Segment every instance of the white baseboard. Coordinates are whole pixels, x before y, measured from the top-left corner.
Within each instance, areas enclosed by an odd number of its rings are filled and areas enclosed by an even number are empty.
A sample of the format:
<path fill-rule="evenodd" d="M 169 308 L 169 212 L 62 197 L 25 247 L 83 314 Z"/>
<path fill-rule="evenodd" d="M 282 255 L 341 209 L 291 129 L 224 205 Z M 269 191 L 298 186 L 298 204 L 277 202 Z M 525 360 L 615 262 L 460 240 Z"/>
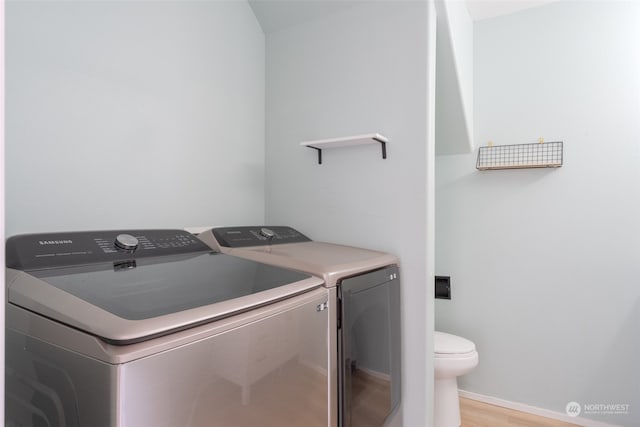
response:
<path fill-rule="evenodd" d="M 463 390 L 459 390 L 459 396 L 469 399 L 479 401 L 493 405 L 548 418 L 579 425 L 585 427 L 621 427 L 616 425 L 588 419 L 581 417 L 573 417 L 566 414 L 532 406 L 521 403 L 508 401 L 503 399 L 497 398 Z"/>

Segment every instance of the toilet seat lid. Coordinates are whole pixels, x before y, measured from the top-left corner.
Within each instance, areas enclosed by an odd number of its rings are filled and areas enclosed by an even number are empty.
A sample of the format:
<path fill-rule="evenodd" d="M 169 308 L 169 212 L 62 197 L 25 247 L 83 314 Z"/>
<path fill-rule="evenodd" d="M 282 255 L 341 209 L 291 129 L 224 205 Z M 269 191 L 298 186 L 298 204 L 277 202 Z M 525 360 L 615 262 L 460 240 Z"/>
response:
<path fill-rule="evenodd" d="M 472 341 L 458 336 L 442 332 L 434 331 L 434 352 L 437 354 L 463 354 L 470 353 L 476 350 L 475 345 Z"/>

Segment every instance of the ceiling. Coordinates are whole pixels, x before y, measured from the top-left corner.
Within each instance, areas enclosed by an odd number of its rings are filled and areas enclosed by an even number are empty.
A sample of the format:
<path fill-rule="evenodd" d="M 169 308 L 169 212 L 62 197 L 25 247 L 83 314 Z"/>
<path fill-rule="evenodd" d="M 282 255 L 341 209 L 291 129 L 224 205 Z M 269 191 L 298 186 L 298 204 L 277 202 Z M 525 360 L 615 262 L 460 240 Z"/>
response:
<path fill-rule="evenodd" d="M 543 5 L 557 0 L 466 0 L 467 8 L 473 21 L 477 21 L 494 17 L 511 14 L 522 10 Z"/>
<path fill-rule="evenodd" d="M 267 34 L 324 17 L 361 3 L 363 0 L 249 0 L 249 3 L 265 34 Z M 556 0 L 446 0 L 450 1 L 466 1 L 468 11 L 473 21 L 481 20 L 517 12 L 521 10 L 543 5 Z"/>
<path fill-rule="evenodd" d="M 346 8 L 352 7 L 362 1 L 360 0 L 252 0 L 248 1 L 265 34 L 271 33 L 303 23 L 322 18 L 337 12 Z"/>

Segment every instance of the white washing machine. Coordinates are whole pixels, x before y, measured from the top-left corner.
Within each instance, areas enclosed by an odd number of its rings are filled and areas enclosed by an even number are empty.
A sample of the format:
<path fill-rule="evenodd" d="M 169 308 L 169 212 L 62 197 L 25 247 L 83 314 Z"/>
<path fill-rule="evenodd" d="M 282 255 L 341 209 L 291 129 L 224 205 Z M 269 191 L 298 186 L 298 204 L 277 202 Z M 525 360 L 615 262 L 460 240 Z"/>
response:
<path fill-rule="evenodd" d="M 6 366 L 5 425 L 11 427 L 112 427 L 309 426 L 326 427 L 328 420 L 328 366 L 326 350 L 317 348 L 328 344 L 328 293 L 321 280 L 299 272 L 214 252 L 191 234 L 181 230 L 131 230 L 35 234 L 15 236 L 7 240 Z"/>
<path fill-rule="evenodd" d="M 247 259 L 295 270 L 320 277 L 329 291 L 328 307 L 330 319 L 329 359 L 329 394 L 330 426 L 349 427 L 374 427 L 386 425 L 392 419 L 399 407 L 401 399 L 400 284 L 398 258 L 387 253 L 347 246 L 313 241 L 291 227 L 273 226 L 216 227 L 201 233 L 197 236 L 216 251 Z"/>

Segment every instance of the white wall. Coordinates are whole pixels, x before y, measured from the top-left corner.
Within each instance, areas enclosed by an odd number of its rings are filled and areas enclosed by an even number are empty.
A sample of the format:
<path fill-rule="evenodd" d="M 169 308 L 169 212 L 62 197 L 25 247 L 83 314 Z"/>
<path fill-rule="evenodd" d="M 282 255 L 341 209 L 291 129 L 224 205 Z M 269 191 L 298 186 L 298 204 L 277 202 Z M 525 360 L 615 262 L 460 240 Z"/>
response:
<path fill-rule="evenodd" d="M 7 2 L 6 12 L 6 235 L 27 232 L 128 227 L 177 227 L 210 224 L 261 223 L 264 218 L 264 36 L 247 2 L 241 1 L 190 2 L 110 2 Z"/>
<path fill-rule="evenodd" d="M 473 23 L 467 9 L 467 2 L 460 0 L 436 0 L 437 17 L 436 94 L 436 154 L 456 154 L 467 153 L 473 149 Z"/>
<path fill-rule="evenodd" d="M 497 144 L 535 142 L 538 137 L 564 141 L 564 166 L 556 170 L 475 171 L 475 154 L 437 157 L 436 169 L 436 273 L 452 277 L 452 301 L 436 301 L 436 328 L 465 336 L 477 343 L 481 365 L 459 382 L 462 389 L 564 413 L 566 404 L 572 400 L 582 404 L 630 404 L 628 415 L 580 414 L 584 417 L 624 426 L 640 426 L 640 369 L 637 356 L 640 352 L 640 221 L 640 32 L 640 5 L 636 2 L 560 2 L 508 16 L 475 22 L 475 136 L 481 146 L 491 139 Z"/>
<path fill-rule="evenodd" d="M 403 396 L 404 426 L 426 426 L 431 424 L 433 370 L 427 361 L 432 349 L 432 272 L 427 243 L 427 221 L 429 209 L 427 202 L 429 164 L 433 164 L 432 126 L 428 126 L 428 118 L 433 119 L 433 87 L 427 87 L 433 76 L 435 45 L 431 45 L 434 33 L 432 4 L 425 2 L 365 2 L 329 16 L 267 35 L 267 80 L 266 215 L 267 223 L 290 225 L 303 231 L 313 239 L 373 248 L 393 253 L 400 257 L 402 265 L 403 341 Z M 298 145 L 302 141 L 354 135 L 378 131 L 389 138 L 387 160 L 382 159 L 379 145 L 324 150 L 322 165 L 318 165 L 315 151 Z"/>

